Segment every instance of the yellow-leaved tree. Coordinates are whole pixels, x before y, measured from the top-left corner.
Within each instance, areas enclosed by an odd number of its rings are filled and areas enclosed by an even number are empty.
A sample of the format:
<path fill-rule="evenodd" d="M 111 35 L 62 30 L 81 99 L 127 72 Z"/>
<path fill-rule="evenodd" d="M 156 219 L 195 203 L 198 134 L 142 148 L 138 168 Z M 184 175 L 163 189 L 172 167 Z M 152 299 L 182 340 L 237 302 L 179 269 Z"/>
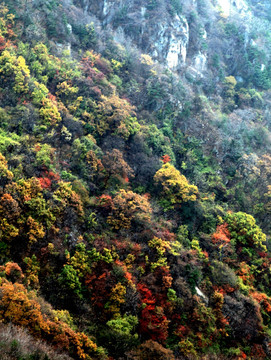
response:
<path fill-rule="evenodd" d="M 192 201 L 196 201 L 198 192 L 197 186 L 192 185 L 188 182 L 187 178 L 178 171 L 173 165 L 169 163 L 165 163 L 162 168 L 157 171 L 154 177 L 155 183 L 161 186 L 162 190 L 162 199 L 161 203 L 165 210 L 173 209 L 175 205 L 179 205 L 185 202 Z"/>
<path fill-rule="evenodd" d="M 137 227 L 140 225 L 145 225 L 151 221 L 151 216 L 152 210 L 147 197 L 135 193 L 131 191 L 127 191 L 122 188 L 116 195 L 113 199 L 113 205 L 111 214 L 108 216 L 107 221 L 113 228 L 118 229 L 124 228 L 128 230 L 131 226 L 131 222 L 137 225 Z"/>

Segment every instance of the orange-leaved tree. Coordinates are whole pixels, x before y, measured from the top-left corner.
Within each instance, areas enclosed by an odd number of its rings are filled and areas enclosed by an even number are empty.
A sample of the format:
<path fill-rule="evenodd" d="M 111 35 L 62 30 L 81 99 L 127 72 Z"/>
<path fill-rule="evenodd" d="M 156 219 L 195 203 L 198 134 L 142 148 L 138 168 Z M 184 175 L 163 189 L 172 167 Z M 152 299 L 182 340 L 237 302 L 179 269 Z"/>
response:
<path fill-rule="evenodd" d="M 109 175 L 113 177 L 121 180 L 122 179 L 127 182 L 129 181 L 129 177 L 134 177 L 134 173 L 132 169 L 123 158 L 123 154 L 120 150 L 116 149 L 111 150 L 113 151 L 107 151 L 103 157 L 102 162 L 105 168 Z"/>
<path fill-rule="evenodd" d="M 22 284 L 14 283 L 14 284 L 2 278 L 0 281 L 0 321 L 6 323 L 12 322 L 13 324 L 25 327 L 36 337 L 44 340 L 68 352 L 73 358 L 77 360 L 104 359 L 105 357 L 102 349 L 98 348 L 96 344 L 83 333 L 76 332 L 69 327 L 69 325 L 54 318 L 53 314 L 44 314 L 38 298 L 33 291 L 28 292 Z"/>

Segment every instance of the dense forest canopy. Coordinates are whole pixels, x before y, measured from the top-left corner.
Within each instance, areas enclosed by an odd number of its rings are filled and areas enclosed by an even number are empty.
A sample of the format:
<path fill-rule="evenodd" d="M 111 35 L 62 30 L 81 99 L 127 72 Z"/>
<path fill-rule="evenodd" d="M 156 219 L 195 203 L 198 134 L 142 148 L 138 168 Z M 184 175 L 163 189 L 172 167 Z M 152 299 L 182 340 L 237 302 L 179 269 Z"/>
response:
<path fill-rule="evenodd" d="M 232 0 L 92 0 L 6 0 L 0 3 L 0 358 L 4 360 L 55 360 L 126 359 L 130 360 L 219 359 L 271 359 L 271 102 L 271 7 L 269 1 Z"/>

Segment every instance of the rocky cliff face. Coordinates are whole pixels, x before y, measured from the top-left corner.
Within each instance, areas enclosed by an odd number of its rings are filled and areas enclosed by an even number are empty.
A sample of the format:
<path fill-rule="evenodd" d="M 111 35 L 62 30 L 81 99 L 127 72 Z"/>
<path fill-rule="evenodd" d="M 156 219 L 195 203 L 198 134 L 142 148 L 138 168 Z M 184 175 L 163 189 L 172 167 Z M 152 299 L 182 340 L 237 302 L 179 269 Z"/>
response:
<path fill-rule="evenodd" d="M 256 16 L 269 6 L 266 2 L 247 2 L 243 0 L 219 0 L 215 1 L 207 0 L 186 0 L 181 2 L 174 0 L 150 0 L 146 1 L 138 0 L 97 0 L 93 1 L 86 0 L 74 3 L 83 10 L 85 16 L 80 16 L 79 21 L 84 21 L 88 18 L 95 19 L 104 30 L 109 30 L 115 40 L 123 45 L 131 44 L 144 53 L 151 55 L 154 60 L 163 64 L 171 70 L 181 72 L 187 69 L 189 74 L 195 78 L 204 76 L 214 54 L 219 52 L 222 56 L 222 61 L 227 63 L 227 56 L 225 59 L 217 44 L 220 31 L 219 26 L 224 23 L 240 20 L 241 31 L 248 40 L 250 36 L 250 24 Z M 223 49 L 223 36 L 218 40 Z"/>
<path fill-rule="evenodd" d="M 114 38 L 119 42 L 123 44 L 127 44 L 127 38 L 143 52 L 151 55 L 153 59 L 163 63 L 173 70 L 178 70 L 185 64 L 189 39 L 189 26 L 186 17 L 181 13 L 181 9 L 175 9 L 166 1 L 150 1 L 146 3 L 145 1 L 129 1 L 125 0 L 119 1 L 106 0 L 97 2 L 96 7 L 91 3 L 85 5 L 84 7 L 88 13 L 94 14 L 101 22 L 104 28 L 112 28 L 114 31 Z"/>
<path fill-rule="evenodd" d="M 208 60 L 208 55 L 207 44 L 212 41 L 212 33 L 215 22 L 224 18 L 239 17 L 249 19 L 251 15 L 248 4 L 243 0 L 217 0 L 219 1 L 186 0 L 182 2 L 175 1 L 159 0 L 140 1 L 136 0 L 131 1 L 123 0 L 119 1 L 113 0 L 96 1 L 92 2 L 84 1 L 82 5 L 85 12 L 90 15 L 95 15 L 99 20 L 104 28 L 109 28 L 113 30 L 115 40 L 125 45 L 129 40 L 143 52 L 151 55 L 153 59 L 167 66 L 170 70 L 179 71 L 190 65 L 190 71 L 195 74 L 201 75 L 206 71 Z"/>
<path fill-rule="evenodd" d="M 227 72 L 235 71 L 234 76 L 243 76 L 233 67 L 233 51 L 236 64 L 242 45 L 234 43 L 232 33 L 230 42 L 225 40 L 224 28 L 236 22 L 239 34 L 244 37 L 246 46 L 250 44 L 256 45 L 253 39 L 258 16 L 268 18 L 270 10 L 270 3 L 265 0 L 260 1 L 248 0 L 186 0 L 182 1 L 174 0 L 77 0 L 73 1 L 67 0 L 42 2 L 36 0 L 22 7 L 22 13 L 26 18 L 31 12 L 32 16 L 28 26 L 24 30 L 29 39 L 45 41 L 46 35 L 43 26 L 44 21 L 52 21 L 50 37 L 61 51 L 76 46 L 76 34 L 79 28 L 93 23 L 100 34 L 100 40 L 105 32 L 111 35 L 115 41 L 125 46 L 129 45 L 137 48 L 140 52 L 148 54 L 156 61 L 175 72 L 183 73 L 187 70 L 189 75 L 193 78 L 200 78 L 207 75 L 213 77 L 213 73 L 209 71 L 213 61 L 213 56 L 219 55 L 222 68 L 228 68 Z M 54 19 L 52 17 L 52 3 L 55 4 Z M 58 42 L 62 33 L 62 43 Z M 58 34 L 54 40 L 54 32 Z M 63 23 L 63 13 L 65 18 Z M 35 23 L 32 27 L 31 22 Z"/>

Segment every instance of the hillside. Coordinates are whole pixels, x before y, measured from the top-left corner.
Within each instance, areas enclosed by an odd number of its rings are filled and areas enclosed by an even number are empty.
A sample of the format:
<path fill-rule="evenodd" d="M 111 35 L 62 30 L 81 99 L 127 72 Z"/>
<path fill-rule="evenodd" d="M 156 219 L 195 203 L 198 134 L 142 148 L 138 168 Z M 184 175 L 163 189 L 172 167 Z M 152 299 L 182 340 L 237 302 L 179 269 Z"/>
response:
<path fill-rule="evenodd" d="M 192 359 L 271 359 L 271 221 L 271 36 L 271 7 L 268 1 L 232 0 L 92 0 L 7 0 L 0 4 L 0 327 L 0 358 L 4 360 L 79 360 L 98 359 L 157 360 Z"/>

